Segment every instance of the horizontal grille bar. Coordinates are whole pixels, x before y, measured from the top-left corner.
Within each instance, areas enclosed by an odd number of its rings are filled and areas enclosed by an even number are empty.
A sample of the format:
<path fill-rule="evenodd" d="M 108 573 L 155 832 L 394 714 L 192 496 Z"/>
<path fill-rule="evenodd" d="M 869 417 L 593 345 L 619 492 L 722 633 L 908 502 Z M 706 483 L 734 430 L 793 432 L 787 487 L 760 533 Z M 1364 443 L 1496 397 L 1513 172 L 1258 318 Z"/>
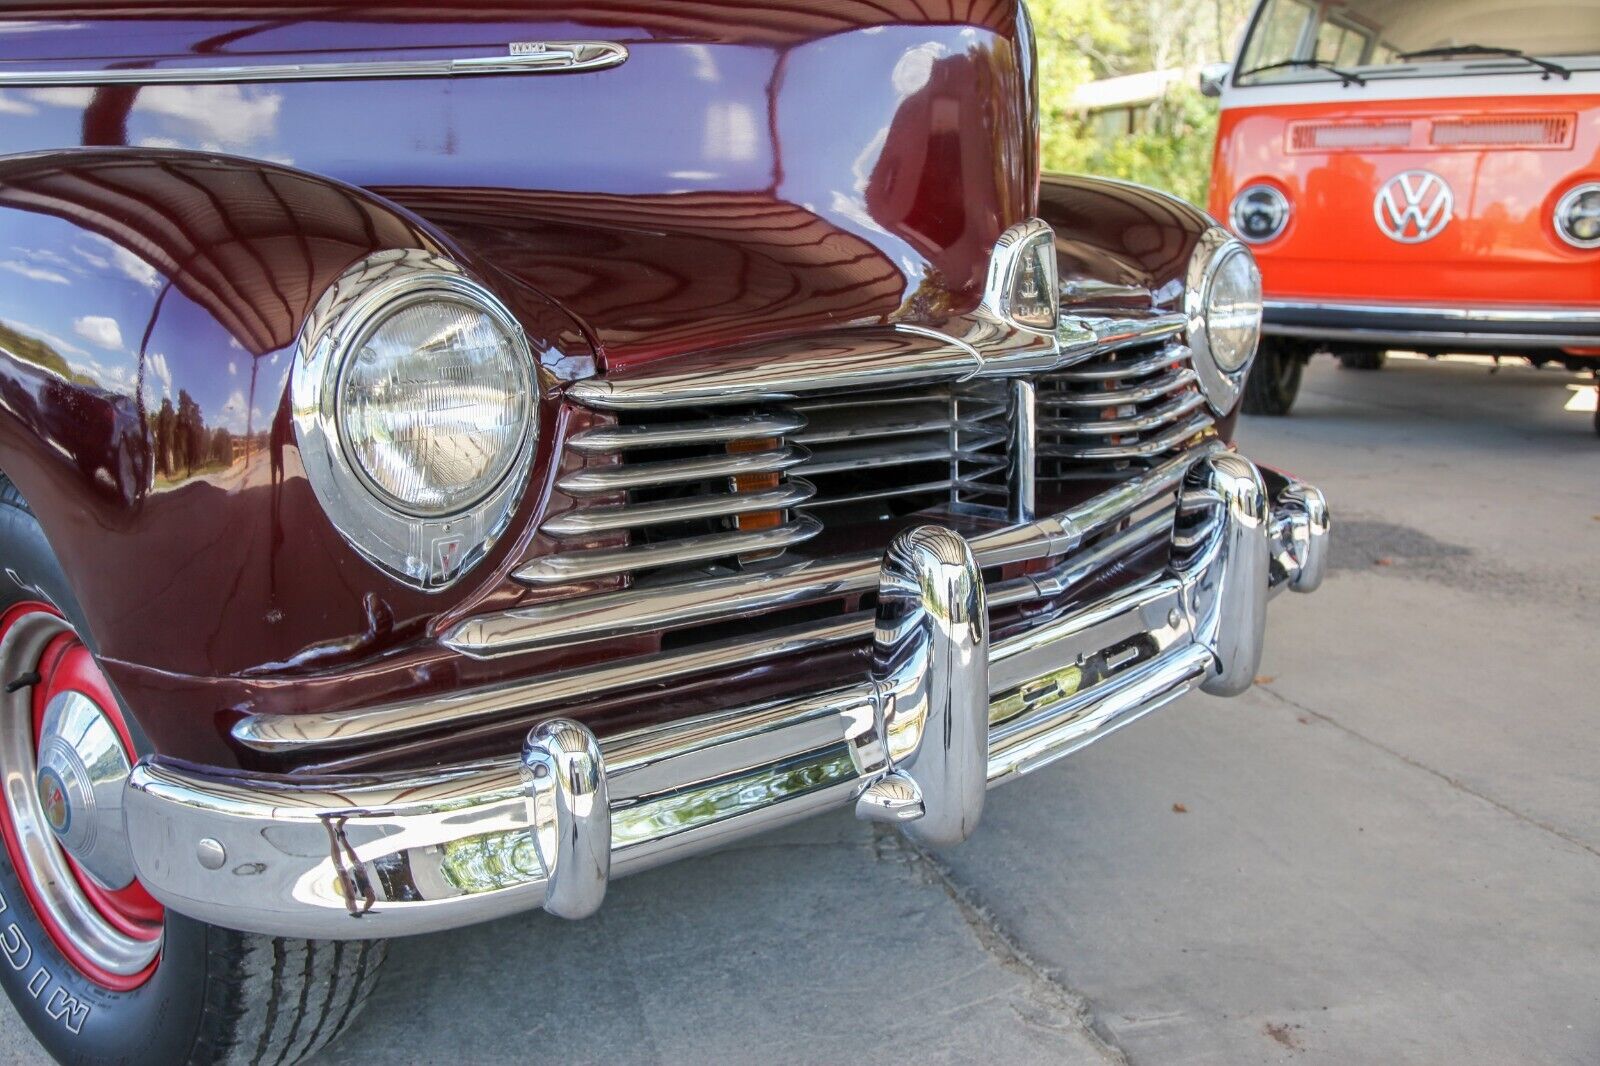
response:
<path fill-rule="evenodd" d="M 938 495 L 945 496 L 952 490 L 963 486 L 955 478 L 906 484 L 894 484 L 811 500 L 806 505 L 807 510 L 909 497 Z"/>
<path fill-rule="evenodd" d="M 1132 415 L 1106 419 L 1076 419 L 1054 418 L 1050 421 L 1051 432 L 1075 435 L 1118 435 L 1139 433 L 1165 426 L 1203 405 L 1203 397 L 1196 391 L 1180 393 L 1159 405 Z"/>
<path fill-rule="evenodd" d="M 1169 451 L 1210 427 L 1212 419 L 1203 415 L 1184 422 L 1154 437 L 1129 444 L 1113 444 L 1094 446 L 1074 446 L 1061 444 L 1041 445 L 1039 451 L 1040 457 L 1072 459 L 1086 461 L 1099 461 L 1155 457 Z"/>
<path fill-rule="evenodd" d="M 816 492 L 814 485 L 802 478 L 790 477 L 780 488 L 764 492 L 744 493 L 721 493 L 641 504 L 626 504 L 569 511 L 546 520 L 541 531 L 556 537 L 578 537 L 637 527 L 682 522 L 794 507 L 810 499 Z"/>
<path fill-rule="evenodd" d="M 1189 368 L 1176 368 L 1158 377 L 1128 388 L 1112 388 L 1070 393 L 1061 393 L 1039 397 L 1036 402 L 1040 408 L 1051 409 L 1088 407 L 1097 408 L 1140 403 L 1166 396 L 1188 385 L 1197 383 L 1196 375 Z"/>
<path fill-rule="evenodd" d="M 562 476 L 556 484 L 562 491 L 577 496 L 609 494 L 627 490 L 783 471 L 806 461 L 807 451 L 799 447 L 782 447 L 761 452 L 721 454 L 608 467 L 586 468 Z"/>
<path fill-rule="evenodd" d="M 736 440 L 790 437 L 805 425 L 805 418 L 791 413 L 780 413 L 712 418 L 663 424 L 599 426 L 580 431 L 568 439 L 569 446 L 586 454 L 602 453 L 643 448 L 655 448 L 728 442 Z"/>
<path fill-rule="evenodd" d="M 709 534 L 610 549 L 595 549 L 540 557 L 518 569 L 513 576 L 523 584 L 545 584 L 577 581 L 648 568 L 671 566 L 745 554 L 762 553 L 780 550 L 816 536 L 822 529 L 821 523 L 809 516 L 799 515 L 792 520 L 771 528 Z"/>
<path fill-rule="evenodd" d="M 1108 359 L 1097 360 L 1048 375 L 1042 380 L 1066 382 L 1086 382 L 1125 379 L 1147 375 L 1170 367 L 1179 362 L 1187 363 L 1190 357 L 1188 349 L 1181 345 L 1172 345 L 1156 349 L 1148 354 L 1125 361 L 1116 361 Z"/>

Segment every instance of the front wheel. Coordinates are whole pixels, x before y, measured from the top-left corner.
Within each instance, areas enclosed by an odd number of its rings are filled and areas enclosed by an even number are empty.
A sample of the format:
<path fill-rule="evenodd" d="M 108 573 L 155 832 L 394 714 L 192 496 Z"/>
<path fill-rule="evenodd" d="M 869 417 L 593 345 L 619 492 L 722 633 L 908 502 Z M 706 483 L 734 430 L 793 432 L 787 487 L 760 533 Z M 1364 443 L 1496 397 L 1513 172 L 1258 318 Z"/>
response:
<path fill-rule="evenodd" d="M 0 871 L 0 984 L 40 1043 L 61 1063 L 293 1063 L 324 1046 L 354 1018 L 373 986 L 386 951 L 383 942 L 322 942 L 260 936 L 210 926 L 166 910 L 144 890 L 137 878 L 122 822 L 122 787 L 143 743 L 83 639 L 75 600 L 35 518 L 11 483 L 0 474 L 0 769 L 0 833 L 6 853 Z"/>
<path fill-rule="evenodd" d="M 1263 338 L 1245 385 L 1242 408 L 1245 414 L 1276 416 L 1284 416 L 1290 412 L 1297 396 L 1307 355 L 1295 347 L 1272 338 Z"/>

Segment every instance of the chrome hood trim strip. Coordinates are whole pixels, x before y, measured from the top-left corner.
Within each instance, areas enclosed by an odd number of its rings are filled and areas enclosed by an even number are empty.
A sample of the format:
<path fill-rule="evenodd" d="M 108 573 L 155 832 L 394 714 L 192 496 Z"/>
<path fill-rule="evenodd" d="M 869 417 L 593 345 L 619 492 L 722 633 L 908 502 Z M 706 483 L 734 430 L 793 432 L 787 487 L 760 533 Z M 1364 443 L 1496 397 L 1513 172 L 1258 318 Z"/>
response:
<path fill-rule="evenodd" d="M 454 77 L 470 75 L 568 73 L 606 69 L 627 61 L 628 49 L 619 43 L 596 41 L 513 42 L 508 55 L 445 59 L 371 60 L 307 63 L 120 68 L 95 70 L 0 70 L 0 88 L 32 88 L 62 86 L 167 85 L 206 83 L 273 82 L 365 79 Z"/>
<path fill-rule="evenodd" d="M 1117 317 L 1063 315 L 1053 337 L 1017 329 L 980 317 L 960 322 L 964 332 L 906 324 L 883 328 L 854 330 L 689 355 L 613 377 L 581 380 L 568 387 L 567 398 L 589 407 L 610 410 L 638 410 L 793 399 L 807 393 L 1040 373 L 1060 368 L 1109 351 L 1178 335 L 1189 325 L 1185 314 L 1155 313 Z"/>

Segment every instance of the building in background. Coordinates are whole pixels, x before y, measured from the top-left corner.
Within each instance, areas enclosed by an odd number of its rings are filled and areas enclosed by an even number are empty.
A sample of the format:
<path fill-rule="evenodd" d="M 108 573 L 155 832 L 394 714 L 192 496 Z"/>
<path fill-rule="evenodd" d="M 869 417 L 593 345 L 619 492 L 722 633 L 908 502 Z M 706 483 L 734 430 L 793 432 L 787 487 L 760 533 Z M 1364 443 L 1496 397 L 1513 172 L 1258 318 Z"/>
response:
<path fill-rule="evenodd" d="M 1198 67 L 1172 67 L 1095 80 L 1078 86 L 1073 95 L 1073 103 L 1078 112 L 1085 133 L 1103 145 L 1123 137 L 1146 132 L 1152 127 L 1152 111 L 1176 85 L 1186 89 L 1196 81 Z"/>

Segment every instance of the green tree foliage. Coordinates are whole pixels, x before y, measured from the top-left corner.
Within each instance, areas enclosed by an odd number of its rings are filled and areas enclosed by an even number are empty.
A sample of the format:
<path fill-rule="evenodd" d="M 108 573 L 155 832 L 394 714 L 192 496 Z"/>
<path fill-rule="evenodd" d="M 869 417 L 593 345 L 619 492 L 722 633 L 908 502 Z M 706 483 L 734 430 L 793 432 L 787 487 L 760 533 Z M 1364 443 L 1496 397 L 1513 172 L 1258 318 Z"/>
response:
<path fill-rule="evenodd" d="M 1092 147 L 1087 172 L 1128 180 L 1163 189 L 1204 207 L 1206 198 L 1217 122 L 1216 102 L 1203 97 L 1195 87 L 1179 86 L 1169 91 L 1165 98 L 1153 105 L 1146 129 L 1105 144 L 1084 133 Z"/>
<path fill-rule="evenodd" d="M 1072 101 L 1077 87 L 1090 81 L 1132 73 L 1230 60 L 1251 5 L 1251 0 L 1030 0 L 1040 59 L 1042 149 L 1045 168 L 1116 177 L 1162 188 L 1199 203 L 1204 203 L 1216 124 L 1216 103 L 1201 96 L 1193 80 L 1186 78 L 1152 106 L 1140 132 L 1106 141 L 1097 139 Z"/>

